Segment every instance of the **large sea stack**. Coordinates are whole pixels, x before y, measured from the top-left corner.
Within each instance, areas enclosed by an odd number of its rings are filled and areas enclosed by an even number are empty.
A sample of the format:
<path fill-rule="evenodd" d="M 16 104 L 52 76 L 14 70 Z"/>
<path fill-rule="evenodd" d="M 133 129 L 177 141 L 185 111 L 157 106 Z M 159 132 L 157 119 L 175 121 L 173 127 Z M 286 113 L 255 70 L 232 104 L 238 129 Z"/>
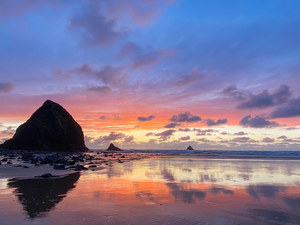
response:
<path fill-rule="evenodd" d="M 13 138 L 6 141 L 0 146 L 5 149 L 16 150 L 32 150 L 55 151 L 78 152 L 87 151 L 88 149 L 85 145 L 83 132 L 80 126 L 66 110 L 60 105 L 48 99 L 38 110 L 34 112 L 30 118 L 23 124 L 18 127 Z"/>

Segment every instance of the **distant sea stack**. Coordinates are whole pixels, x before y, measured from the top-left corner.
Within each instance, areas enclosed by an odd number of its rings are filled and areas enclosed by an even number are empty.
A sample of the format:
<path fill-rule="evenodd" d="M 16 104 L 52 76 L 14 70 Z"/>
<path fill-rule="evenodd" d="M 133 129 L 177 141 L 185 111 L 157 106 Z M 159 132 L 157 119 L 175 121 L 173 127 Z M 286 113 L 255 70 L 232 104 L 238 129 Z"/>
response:
<path fill-rule="evenodd" d="M 117 147 L 112 143 L 111 142 L 107 150 L 119 151 L 123 151 L 121 149 Z"/>
<path fill-rule="evenodd" d="M 187 150 L 195 150 L 190 146 L 188 146 Z"/>
<path fill-rule="evenodd" d="M 18 127 L 15 134 L 12 139 L 5 141 L 0 147 L 11 150 L 32 150 L 55 151 L 78 152 L 87 151 L 88 149 L 85 145 L 83 132 L 81 127 L 65 109 L 60 105 L 48 99 L 38 110 L 34 112 L 30 118 L 23 124 Z"/>

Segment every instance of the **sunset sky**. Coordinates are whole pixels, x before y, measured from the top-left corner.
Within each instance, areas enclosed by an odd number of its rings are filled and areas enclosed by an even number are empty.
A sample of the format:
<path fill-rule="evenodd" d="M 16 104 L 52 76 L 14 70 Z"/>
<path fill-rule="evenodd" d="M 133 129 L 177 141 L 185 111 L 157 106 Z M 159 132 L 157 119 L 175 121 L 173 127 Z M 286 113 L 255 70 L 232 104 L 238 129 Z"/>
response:
<path fill-rule="evenodd" d="M 196 149 L 243 150 L 300 150 L 300 1 L 272 0 L 213 0 L 209 1 L 199 0 L 66 0 L 10 0 L 0 2 L 0 143 L 12 136 L 18 126 L 29 118 L 32 113 L 48 99 L 55 101 L 68 110 L 82 127 L 84 132 L 87 146 L 94 149 L 104 149 L 111 142 L 124 149 L 185 149 L 189 144 Z"/>

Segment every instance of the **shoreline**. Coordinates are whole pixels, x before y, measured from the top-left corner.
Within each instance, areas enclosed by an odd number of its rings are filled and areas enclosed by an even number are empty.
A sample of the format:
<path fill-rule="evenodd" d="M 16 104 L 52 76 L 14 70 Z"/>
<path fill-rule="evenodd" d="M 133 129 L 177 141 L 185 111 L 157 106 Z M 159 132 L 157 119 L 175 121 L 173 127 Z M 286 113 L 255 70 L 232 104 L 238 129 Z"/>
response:
<path fill-rule="evenodd" d="M 188 154 L 180 153 L 160 153 L 161 156 L 165 156 L 169 157 L 172 156 L 177 157 L 175 156 L 188 157 L 197 157 L 205 159 L 251 159 L 256 160 L 254 159 L 273 160 L 300 160 L 300 155 L 293 156 L 291 155 L 284 155 L 286 156 L 278 155 L 279 156 L 273 155 L 229 155 L 223 154 L 225 155 L 219 154 L 215 154 L 199 153 L 195 153 L 191 154 L 187 153 Z"/>
<path fill-rule="evenodd" d="M 138 160 L 153 157 L 158 157 L 162 158 L 169 157 L 192 157 L 213 160 L 240 160 L 272 160 L 276 161 L 285 160 L 300 160 L 300 153 L 295 155 L 281 155 L 283 154 L 275 155 L 253 154 L 234 155 L 210 153 L 193 151 L 186 152 L 182 151 L 178 151 L 178 153 L 162 151 L 122 151 L 103 151 L 75 152 L 55 152 L 35 151 L 13 150 L 2 150 L 0 152 L 0 179 L 6 179 L 17 178 L 19 179 L 41 177 L 42 175 L 49 174 L 54 177 L 64 176 L 73 173 L 89 170 L 94 171 L 108 168 L 114 163 L 122 163 L 133 160 Z"/>
<path fill-rule="evenodd" d="M 147 158 L 147 156 L 143 154 L 129 154 L 118 152 L 103 152 L 99 153 L 89 152 L 84 152 L 80 153 L 76 152 L 56 152 L 34 151 L 12 150 L 0 150 L 0 179 L 7 179 L 16 178 L 20 179 L 31 178 L 40 178 L 44 175 L 48 174 L 47 178 L 64 176 L 72 173 L 90 170 L 94 171 L 97 170 L 101 170 L 109 167 L 114 163 L 122 163 L 133 160 L 137 160 Z"/>

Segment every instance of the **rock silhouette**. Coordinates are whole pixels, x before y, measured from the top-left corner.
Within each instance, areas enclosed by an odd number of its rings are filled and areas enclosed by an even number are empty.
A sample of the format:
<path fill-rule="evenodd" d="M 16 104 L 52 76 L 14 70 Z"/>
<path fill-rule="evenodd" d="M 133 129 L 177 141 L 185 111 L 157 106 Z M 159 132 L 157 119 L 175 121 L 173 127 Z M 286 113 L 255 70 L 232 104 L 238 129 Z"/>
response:
<path fill-rule="evenodd" d="M 190 146 L 188 146 L 187 150 L 195 150 Z"/>
<path fill-rule="evenodd" d="M 121 151 L 121 149 L 117 147 L 112 143 L 111 142 L 107 150 L 120 151 Z"/>
<path fill-rule="evenodd" d="M 45 178 L 23 179 L 11 179 L 8 183 L 8 187 L 17 189 L 14 192 L 18 198 L 19 202 L 23 205 L 24 210 L 30 218 L 43 217 L 46 213 L 50 211 L 54 208 L 56 204 L 63 200 L 67 193 L 74 188 L 75 188 L 75 184 L 78 180 L 80 176 L 80 172 L 78 172 L 61 177 L 49 177 Z"/>
<path fill-rule="evenodd" d="M 48 99 L 38 110 L 34 112 L 30 118 L 23 124 L 18 127 L 13 138 L 6 141 L 0 146 L 5 149 L 16 150 L 33 150 L 56 151 L 66 151 L 70 152 L 87 151 L 87 147 L 85 146 L 83 132 L 80 126 L 64 108 L 58 104 Z"/>

